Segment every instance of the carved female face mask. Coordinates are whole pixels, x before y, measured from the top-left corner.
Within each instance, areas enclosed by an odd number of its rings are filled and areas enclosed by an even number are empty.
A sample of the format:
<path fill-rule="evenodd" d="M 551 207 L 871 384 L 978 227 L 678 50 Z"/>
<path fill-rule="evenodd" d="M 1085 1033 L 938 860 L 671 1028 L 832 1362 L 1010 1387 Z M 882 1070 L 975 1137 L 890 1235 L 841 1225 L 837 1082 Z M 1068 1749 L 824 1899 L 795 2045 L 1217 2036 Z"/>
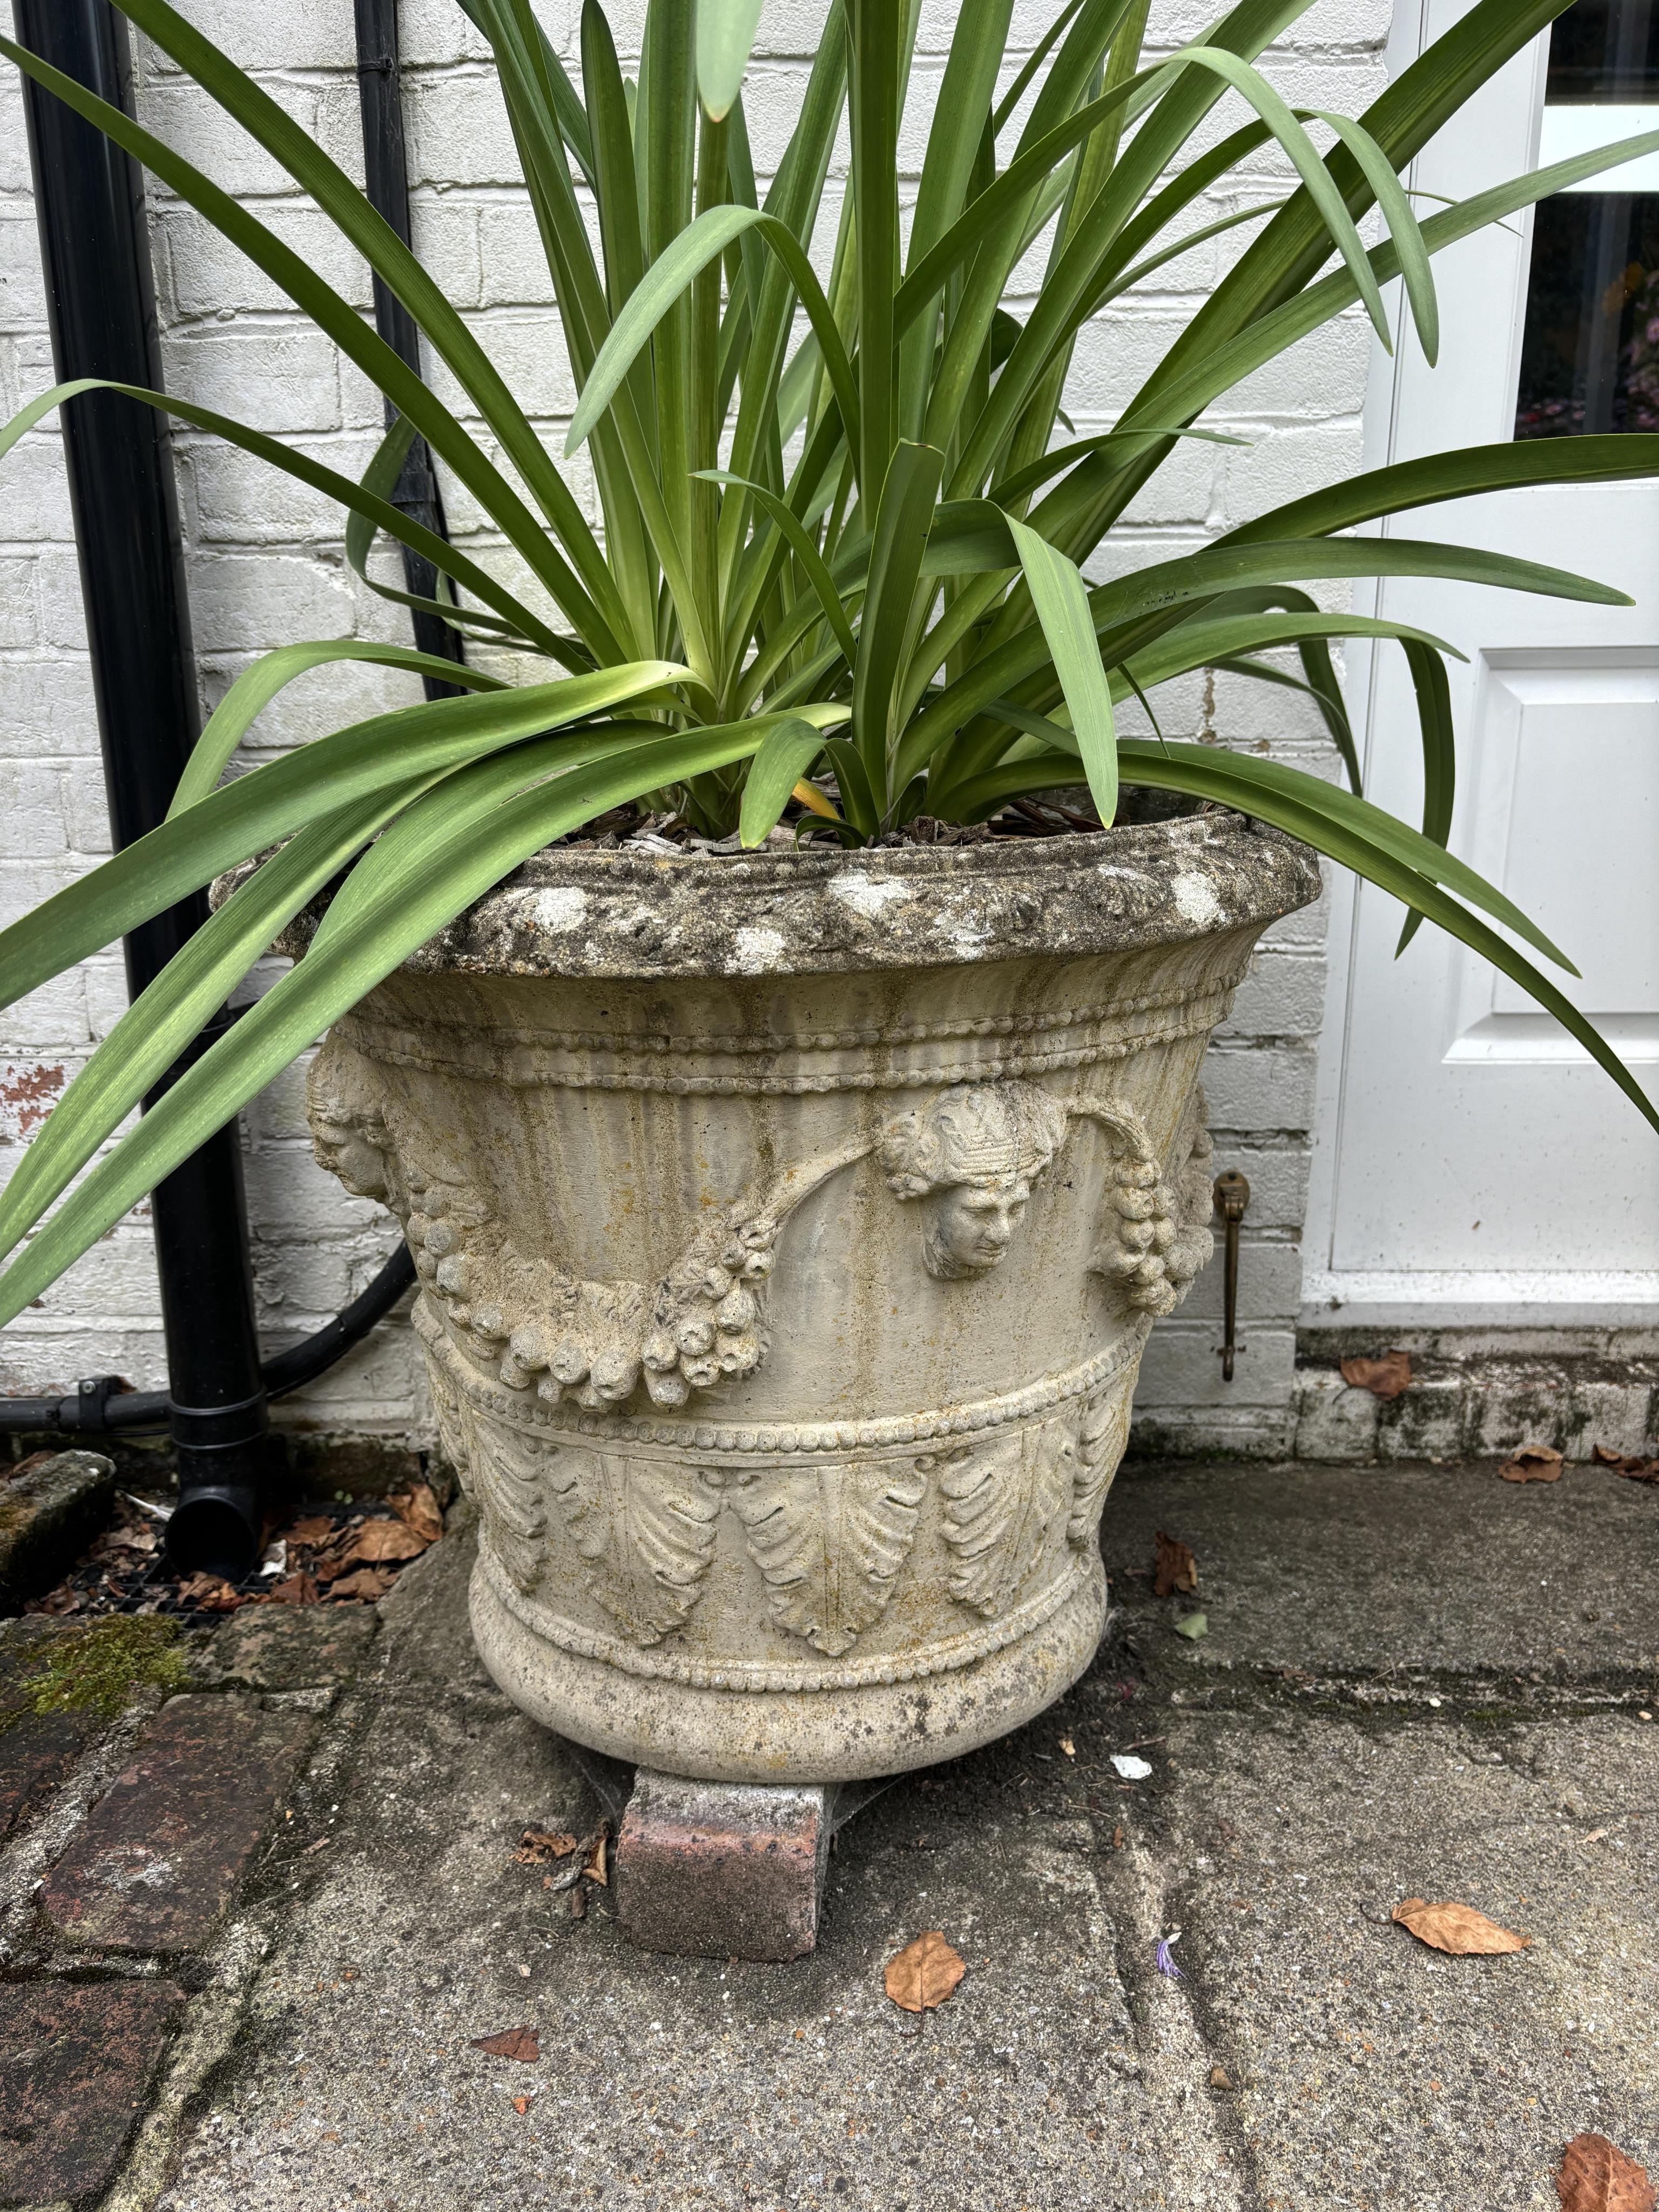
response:
<path fill-rule="evenodd" d="M 921 1200 L 923 1218 L 922 1255 L 927 1271 L 938 1279 L 953 1280 L 986 1273 L 1001 1263 L 1029 1203 L 1035 1183 L 1048 1165 L 1066 1133 L 1066 1111 L 1057 1102 L 1033 1085 L 1008 1082 L 988 1085 L 953 1087 L 889 1125 L 877 1149 L 890 1188 L 902 1200 Z"/>
<path fill-rule="evenodd" d="M 1032 1195 L 1030 1178 L 1016 1174 L 937 1189 L 924 1202 L 923 1258 L 930 1273 L 941 1279 L 957 1279 L 991 1270 L 1001 1261 Z"/>

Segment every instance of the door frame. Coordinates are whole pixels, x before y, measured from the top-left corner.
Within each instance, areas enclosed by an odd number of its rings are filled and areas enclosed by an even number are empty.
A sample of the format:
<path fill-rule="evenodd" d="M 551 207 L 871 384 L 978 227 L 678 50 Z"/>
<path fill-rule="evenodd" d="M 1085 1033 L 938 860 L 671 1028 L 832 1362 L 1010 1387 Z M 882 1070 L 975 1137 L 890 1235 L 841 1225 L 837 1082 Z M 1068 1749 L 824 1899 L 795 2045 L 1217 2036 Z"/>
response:
<path fill-rule="evenodd" d="M 1346 1074 L 1352 1043 L 1352 981 L 1358 951 L 1357 881 L 1348 871 L 1328 869 L 1327 991 L 1318 1052 L 1308 1204 L 1304 1231 L 1301 1327 L 1310 1329 L 1374 1328 L 1393 1330 L 1482 1328 L 1510 1330 L 1651 1328 L 1659 1319 L 1659 1273 L 1578 1273 L 1506 1270 L 1408 1271 L 1339 1270 L 1333 1266 Z M 1363 468 L 1383 468 L 1396 456 L 1406 347 L 1403 342 L 1391 358 L 1373 337 L 1363 424 Z M 1346 647 L 1344 682 L 1364 771 L 1368 776 L 1376 734 L 1379 646 L 1356 639 Z M 1390 81 L 1419 55 L 1426 41 L 1431 0 L 1396 0 L 1386 55 Z M 1534 115 L 1528 165 L 1536 164 L 1547 48 L 1546 33 L 1535 45 Z M 1354 611 L 1375 616 L 1383 597 L 1381 583 L 1368 580 L 1354 590 Z M 1519 314 L 1511 331 L 1508 376 L 1511 391 L 1518 380 L 1522 331 Z M 1530 263 L 1533 216 L 1529 208 L 1522 222 L 1523 267 Z M 1401 286 L 1388 287 L 1391 319 L 1402 327 Z"/>

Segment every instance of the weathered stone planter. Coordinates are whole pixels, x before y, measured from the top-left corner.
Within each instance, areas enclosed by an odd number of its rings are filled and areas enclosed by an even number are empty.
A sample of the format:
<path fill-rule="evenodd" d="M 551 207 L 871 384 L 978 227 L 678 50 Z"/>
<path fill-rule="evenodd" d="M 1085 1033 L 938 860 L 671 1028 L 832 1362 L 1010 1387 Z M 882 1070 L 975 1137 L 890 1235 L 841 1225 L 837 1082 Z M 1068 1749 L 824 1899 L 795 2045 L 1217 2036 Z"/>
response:
<path fill-rule="evenodd" d="M 404 1222 L 422 1282 L 416 1310 L 444 1443 L 483 1512 L 472 1621 L 487 1665 L 520 1706 L 580 1743 L 658 1769 L 724 1781 L 821 1782 L 890 1773 L 966 1751 L 1024 1722 L 1076 1679 L 1096 1648 L 1106 1601 L 1096 1528 L 1124 1443 L 1141 1347 L 1210 1252 L 1211 1177 L 1197 1069 L 1263 926 L 1316 895 L 1317 870 L 1299 847 L 1232 816 L 1215 815 L 1050 842 L 689 859 L 563 850 L 540 857 L 386 981 L 332 1030 L 310 1081 L 318 1153 L 351 1190 L 383 1198 Z"/>

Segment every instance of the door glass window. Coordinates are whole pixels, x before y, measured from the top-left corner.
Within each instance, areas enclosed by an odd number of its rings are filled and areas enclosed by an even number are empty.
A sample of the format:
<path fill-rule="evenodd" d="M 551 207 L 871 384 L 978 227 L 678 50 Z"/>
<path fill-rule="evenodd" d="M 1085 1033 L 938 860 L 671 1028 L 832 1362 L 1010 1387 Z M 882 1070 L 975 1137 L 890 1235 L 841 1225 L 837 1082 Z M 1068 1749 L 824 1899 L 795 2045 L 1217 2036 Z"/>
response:
<path fill-rule="evenodd" d="M 1659 155 L 1655 154 L 1539 203 L 1535 211 L 1516 427 L 1516 438 L 1556 437 L 1607 432 L 1659 431 Z M 1554 23 L 1551 36 L 1540 166 L 1659 126 L 1659 0 L 1577 0 Z"/>

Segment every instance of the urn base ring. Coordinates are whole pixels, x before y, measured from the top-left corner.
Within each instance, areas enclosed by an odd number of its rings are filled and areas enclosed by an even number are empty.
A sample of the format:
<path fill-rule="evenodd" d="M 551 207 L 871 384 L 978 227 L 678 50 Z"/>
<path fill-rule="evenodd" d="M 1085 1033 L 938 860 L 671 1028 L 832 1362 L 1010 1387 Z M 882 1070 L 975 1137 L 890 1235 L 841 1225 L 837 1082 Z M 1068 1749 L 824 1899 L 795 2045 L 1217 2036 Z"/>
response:
<path fill-rule="evenodd" d="M 514 1703 L 555 1732 L 601 1753 L 708 1781 L 817 1784 L 872 1779 L 911 1771 L 975 1750 L 1030 1721 L 1081 1676 L 1095 1656 L 1108 1613 L 1104 1571 L 1096 1558 L 1054 1612 L 1028 1634 L 963 1667 L 908 1681 L 799 1692 L 760 1692 L 696 1687 L 626 1674 L 543 1637 L 504 1601 L 482 1560 L 471 1582 L 471 1615 L 477 1646 L 491 1675 Z"/>

